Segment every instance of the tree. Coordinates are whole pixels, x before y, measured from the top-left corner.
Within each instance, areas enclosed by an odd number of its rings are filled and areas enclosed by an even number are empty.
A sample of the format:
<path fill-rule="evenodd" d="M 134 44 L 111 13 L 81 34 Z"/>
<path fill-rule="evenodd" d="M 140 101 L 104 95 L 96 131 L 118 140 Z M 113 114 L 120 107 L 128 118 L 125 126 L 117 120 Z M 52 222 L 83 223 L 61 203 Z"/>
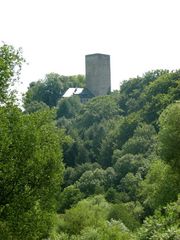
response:
<path fill-rule="evenodd" d="M 115 189 L 111 187 L 109 188 L 108 188 L 107 192 L 105 194 L 105 198 L 108 202 L 115 203 L 121 202 L 121 194 Z"/>
<path fill-rule="evenodd" d="M 118 100 L 120 108 L 124 111 L 124 115 L 126 115 L 133 112 L 136 112 L 142 109 L 142 108 L 146 102 L 142 100 L 142 94 L 144 97 L 144 91 L 148 85 L 149 85 L 153 82 L 158 78 L 163 75 L 169 73 L 169 71 L 167 70 L 154 70 L 152 71 L 147 72 L 141 77 L 137 76 L 136 78 L 131 78 L 128 80 L 123 82 L 122 86 L 121 84 L 119 99 Z"/>
<path fill-rule="evenodd" d="M 133 137 L 129 138 L 126 142 L 122 147 L 122 153 L 121 151 L 122 156 L 129 153 L 132 154 L 136 155 L 137 154 L 141 154 L 145 156 L 151 155 L 154 150 L 155 152 L 156 140 L 156 132 L 153 126 L 143 123 L 142 123 L 138 125 L 134 132 Z"/>
<path fill-rule="evenodd" d="M 147 173 L 146 172 L 149 164 L 148 159 L 142 158 L 144 157 L 140 154 L 138 155 L 128 154 L 123 155 L 125 156 L 120 156 L 116 161 L 116 162 L 113 167 L 117 175 L 116 180 L 118 184 L 124 176 L 125 177 L 126 174 L 131 173 L 136 174 L 137 172 L 141 172 L 144 174 L 143 172 Z M 115 152 L 116 154 L 116 151 Z"/>
<path fill-rule="evenodd" d="M 133 216 L 132 208 L 130 212 L 130 209 L 123 203 L 119 203 L 121 204 L 113 204 L 110 209 L 108 216 L 108 220 L 114 219 L 115 220 L 121 220 L 126 227 L 131 230 L 133 230 L 140 226 L 140 223 L 136 220 L 134 214 Z"/>
<path fill-rule="evenodd" d="M 110 121 L 111 125 L 112 125 L 107 134 L 104 138 L 102 142 L 100 152 L 99 161 L 103 166 L 108 167 L 106 166 L 111 166 L 112 162 L 112 158 L 113 152 L 116 149 L 121 149 L 128 139 L 133 136 L 134 131 L 138 124 L 138 120 L 139 122 L 141 121 L 136 114 L 131 114 L 126 117 L 120 117 L 116 119 L 113 120 L 115 121 Z"/>
<path fill-rule="evenodd" d="M 38 111 L 44 110 L 48 110 L 49 108 L 44 102 L 32 101 L 31 104 L 29 104 L 26 108 L 25 113 L 32 113 Z"/>
<path fill-rule="evenodd" d="M 63 186 L 67 187 L 68 186 L 73 184 L 81 177 L 83 173 L 90 170 L 93 171 L 98 168 L 101 168 L 99 164 L 97 163 L 83 163 L 83 164 L 75 166 L 74 168 L 72 167 L 68 167 L 65 169 L 64 178 L 64 182 Z"/>
<path fill-rule="evenodd" d="M 178 69 L 177 71 L 164 74 L 160 76 L 154 81 L 149 84 L 144 90 L 140 97 L 141 100 L 144 104 L 142 115 L 146 122 L 156 124 L 156 128 L 158 125 L 157 121 L 160 115 L 165 108 L 175 100 L 179 99 L 179 95 L 176 91 L 180 81 L 180 72 Z"/>
<path fill-rule="evenodd" d="M 57 118 L 65 117 L 67 118 L 71 118 L 78 114 L 81 108 L 80 98 L 77 96 L 72 96 L 74 97 L 65 98 L 61 99 L 58 103 L 57 108 Z"/>
<path fill-rule="evenodd" d="M 1 215 L 0 234 L 9 233 L 6 237 L 0 237 L 2 239 L 12 239 L 16 240 L 23 239 L 41 239 L 47 237 L 53 226 L 53 218 L 56 208 L 56 200 L 62 179 L 63 168 L 62 159 L 62 144 L 65 138 L 63 132 L 57 129 L 53 122 L 53 114 L 49 111 L 39 112 L 29 115 L 25 115 L 17 108 L 12 106 L 0 107 L 0 138 L 1 186 L 1 197 L 0 201 L 1 205 Z"/>
<path fill-rule="evenodd" d="M 171 105 L 161 114 L 160 119 L 159 145 L 160 153 L 160 154 L 163 160 L 164 160 L 173 167 L 176 172 L 180 172 L 180 121 L 180 103 L 178 102 Z"/>
<path fill-rule="evenodd" d="M 138 239 L 142 240 L 146 240 L 150 239 L 154 240 L 156 239 L 169 240 L 169 239 L 178 240 L 180 235 L 179 214 L 180 208 L 179 210 L 180 203 L 180 199 L 178 199 L 177 202 L 171 203 L 167 205 L 167 206 L 157 210 L 156 211 L 154 215 L 147 218 L 145 220 L 142 226 L 138 231 L 137 236 L 138 234 Z"/>
<path fill-rule="evenodd" d="M 84 197 L 82 193 L 80 192 L 79 187 L 78 189 L 75 185 L 71 185 L 67 187 L 66 187 L 60 195 L 59 197 L 58 206 L 59 204 L 58 208 L 58 212 L 64 212 L 65 210 L 70 208 L 77 203 Z"/>
<path fill-rule="evenodd" d="M 108 131 L 110 123 L 108 122 L 110 121 L 103 120 L 99 123 L 94 122 L 89 128 L 84 131 L 83 141 L 84 145 L 88 150 L 89 154 L 89 159 L 93 162 L 95 162 L 99 160 L 99 156 L 100 152 L 101 144 Z M 88 160 L 87 158 L 86 162 Z"/>
<path fill-rule="evenodd" d="M 77 205 L 70 209 L 65 212 L 61 217 L 59 221 L 59 230 L 60 234 L 58 239 L 62 239 L 64 240 L 68 239 L 73 240 L 112 240 L 134 239 L 132 235 L 129 231 L 127 227 L 123 224 L 121 220 L 117 221 L 112 219 L 109 221 L 107 221 L 108 214 L 111 208 L 110 205 L 104 199 L 101 195 L 96 196 L 82 200 Z"/>
<path fill-rule="evenodd" d="M 141 181 L 142 181 L 141 175 L 138 173 L 137 172 L 134 176 L 134 174 L 130 172 L 128 173 L 127 173 L 125 177 L 121 179 L 120 185 L 118 187 L 119 190 L 128 194 L 128 195 L 132 201 L 136 201 L 137 199 L 137 190 Z"/>
<path fill-rule="evenodd" d="M 32 82 L 29 87 L 24 97 L 24 105 L 25 109 L 28 108 L 31 103 L 32 102 L 36 101 L 41 102 L 43 102 L 49 106 L 49 107 L 56 106 L 57 103 L 60 97 L 62 96 L 63 92 L 63 88 L 62 83 L 58 74 L 52 73 L 46 75 L 44 80 L 40 80 L 36 82 Z"/>
<path fill-rule="evenodd" d="M 81 128 L 88 128 L 95 123 L 99 123 L 104 120 L 108 120 L 114 117 L 119 115 L 122 111 L 119 108 L 115 98 L 113 96 L 109 95 L 107 96 L 102 96 L 94 98 L 86 103 L 81 110 L 81 111 L 77 120 L 76 126 L 77 124 L 81 130 Z"/>
<path fill-rule="evenodd" d="M 4 43 L 1 47 L 0 45 L 0 103 L 4 103 L 5 102 L 11 97 L 13 92 L 12 89 L 13 84 L 18 80 L 22 65 L 23 62 L 25 61 L 22 56 L 22 50 L 20 49 L 16 50 L 13 46 L 5 44 Z"/>
<path fill-rule="evenodd" d="M 93 197 L 82 200 L 75 206 L 65 212 L 61 219 L 62 219 L 59 228 L 60 231 L 67 232 L 71 235 L 74 234 L 78 234 L 85 228 L 90 226 L 95 227 L 100 226 L 102 221 L 105 220 L 108 213 L 109 207 L 109 205 L 101 195 Z"/>
<path fill-rule="evenodd" d="M 76 183 L 77 187 L 87 196 L 97 193 L 101 193 L 104 191 L 105 175 L 106 174 L 105 170 L 96 168 L 94 171 L 91 170 L 84 172 L 80 178 Z"/>
<path fill-rule="evenodd" d="M 140 184 L 139 193 L 143 201 L 144 206 L 147 208 L 151 209 L 151 212 L 158 208 L 158 207 L 166 205 L 168 202 L 176 200 L 180 189 L 179 180 L 177 174 L 174 173 L 169 165 L 164 163 L 162 160 L 155 160 L 151 165 L 149 170 L 148 173 L 145 178 Z"/>
<path fill-rule="evenodd" d="M 132 234 L 130 234 L 128 229 L 126 227 L 121 221 L 112 220 L 110 221 L 102 222 L 101 225 L 96 228 L 92 227 L 88 227 L 84 229 L 81 233 L 80 238 L 78 236 L 77 240 L 113 240 L 122 240 L 126 239 L 127 240 L 131 240 L 135 239 Z"/>
<path fill-rule="evenodd" d="M 56 106 L 59 100 L 67 89 L 70 87 L 80 87 L 84 85 L 84 76 L 80 75 L 74 76 L 63 76 L 56 73 L 48 73 L 50 74 L 46 74 L 45 78 L 36 82 L 32 82 L 29 86 L 28 90 L 25 95 L 24 98 L 24 105 L 25 109 L 34 101 L 43 102 L 49 106 L 49 107 L 53 107 Z"/>

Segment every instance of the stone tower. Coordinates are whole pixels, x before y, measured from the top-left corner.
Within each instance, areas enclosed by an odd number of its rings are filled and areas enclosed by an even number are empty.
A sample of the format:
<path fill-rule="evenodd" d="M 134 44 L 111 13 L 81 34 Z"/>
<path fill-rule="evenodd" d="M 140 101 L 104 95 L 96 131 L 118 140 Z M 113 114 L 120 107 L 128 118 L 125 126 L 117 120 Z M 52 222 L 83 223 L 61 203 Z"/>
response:
<path fill-rule="evenodd" d="M 94 54 L 86 55 L 86 88 L 95 96 L 100 96 L 108 94 L 111 90 L 110 68 L 110 56 L 108 55 L 102 54 L 96 53 L 98 54 Z"/>

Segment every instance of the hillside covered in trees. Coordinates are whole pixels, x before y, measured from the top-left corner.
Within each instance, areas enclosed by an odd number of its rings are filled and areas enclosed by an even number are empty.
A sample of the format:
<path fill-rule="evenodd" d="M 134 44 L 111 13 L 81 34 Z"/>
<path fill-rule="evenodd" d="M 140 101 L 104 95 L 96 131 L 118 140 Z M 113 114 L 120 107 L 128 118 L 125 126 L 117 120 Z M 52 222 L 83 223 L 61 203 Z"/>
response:
<path fill-rule="evenodd" d="M 180 235 L 180 199 L 178 195 L 180 191 L 180 71 L 157 70 L 148 72 L 142 76 L 127 80 L 122 83 L 119 91 L 114 91 L 110 95 L 93 98 L 83 105 L 77 96 L 62 98 L 64 91 L 70 87 L 83 87 L 86 79 L 81 75 L 68 77 L 53 73 L 47 74 L 44 79 L 31 83 L 23 98 L 24 110 L 20 110 L 15 104 L 14 95 L 9 89 L 15 79 L 18 79 L 18 75 L 24 60 L 20 51 L 4 44 L 0 49 L 0 142 L 1 180 L 0 238 L 5 240 L 38 239 L 65 240 L 122 240 L 126 239 L 143 240 L 178 240 Z"/>

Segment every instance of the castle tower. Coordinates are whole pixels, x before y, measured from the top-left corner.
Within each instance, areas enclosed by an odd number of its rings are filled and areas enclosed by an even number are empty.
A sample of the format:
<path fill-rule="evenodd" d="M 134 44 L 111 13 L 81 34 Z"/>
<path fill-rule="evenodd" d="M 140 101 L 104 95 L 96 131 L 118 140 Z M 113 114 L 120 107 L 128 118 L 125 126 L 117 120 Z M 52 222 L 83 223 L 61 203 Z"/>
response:
<path fill-rule="evenodd" d="M 108 94 L 111 90 L 110 68 L 110 56 L 108 55 L 102 54 L 96 53 L 98 54 L 94 54 L 86 55 L 86 88 L 95 96 L 100 96 Z"/>

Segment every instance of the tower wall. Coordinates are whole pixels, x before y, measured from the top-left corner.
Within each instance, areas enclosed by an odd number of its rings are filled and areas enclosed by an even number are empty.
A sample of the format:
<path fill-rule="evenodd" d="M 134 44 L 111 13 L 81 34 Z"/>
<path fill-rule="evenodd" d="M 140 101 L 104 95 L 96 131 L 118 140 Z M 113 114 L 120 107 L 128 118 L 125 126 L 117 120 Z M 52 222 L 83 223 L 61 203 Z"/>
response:
<path fill-rule="evenodd" d="M 86 87 L 94 96 L 98 96 L 105 95 L 109 93 L 111 89 L 110 69 L 110 57 L 109 55 L 101 54 L 89 54 L 91 55 L 86 55 Z"/>

